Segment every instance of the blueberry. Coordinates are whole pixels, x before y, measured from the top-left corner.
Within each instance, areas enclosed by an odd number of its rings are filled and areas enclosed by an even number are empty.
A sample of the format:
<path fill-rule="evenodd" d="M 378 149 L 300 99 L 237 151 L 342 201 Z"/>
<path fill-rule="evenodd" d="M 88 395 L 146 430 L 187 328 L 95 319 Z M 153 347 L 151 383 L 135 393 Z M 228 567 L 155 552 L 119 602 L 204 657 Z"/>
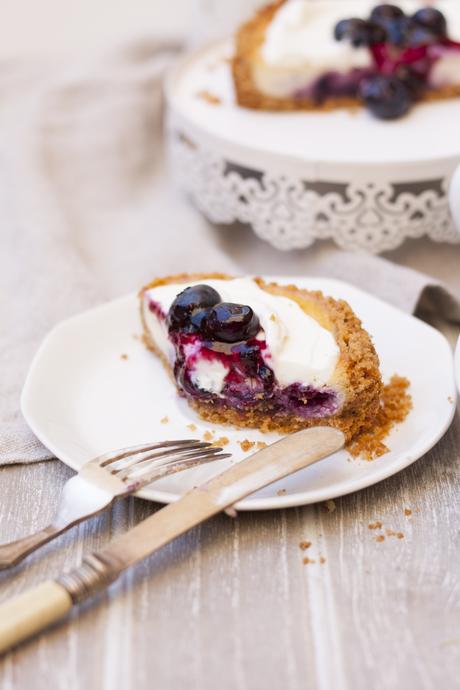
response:
<path fill-rule="evenodd" d="M 407 43 L 411 46 L 418 47 L 416 46 L 430 45 L 438 43 L 439 39 L 433 31 L 418 25 L 414 25 L 410 31 L 407 38 Z"/>
<path fill-rule="evenodd" d="M 405 16 L 403 16 L 387 22 L 385 29 L 388 42 L 396 46 L 402 46 L 407 45 L 410 41 L 410 37 L 414 27 L 412 20 Z"/>
<path fill-rule="evenodd" d="M 394 119 L 402 116 L 409 110 L 412 104 L 412 96 L 409 89 L 402 80 L 393 75 L 387 75 L 377 74 L 363 80 L 360 85 L 360 96 L 364 103 L 371 113 L 380 119 Z"/>
<path fill-rule="evenodd" d="M 212 307 L 206 317 L 203 321 L 201 331 L 205 337 L 222 342 L 233 343 L 248 340 L 256 335 L 260 328 L 258 318 L 249 306 L 231 303 L 219 303 Z"/>
<path fill-rule="evenodd" d="M 380 4 L 373 9 L 370 16 L 370 21 L 375 23 L 380 24 L 386 25 L 387 22 L 404 16 L 404 13 L 398 6 L 390 4 Z"/>
<path fill-rule="evenodd" d="M 201 284 L 188 287 L 179 294 L 175 299 L 170 308 L 167 321 L 169 330 L 193 330 L 191 319 L 195 311 L 214 306 L 220 301 L 220 296 L 218 292 L 208 285 Z"/>
<path fill-rule="evenodd" d="M 409 65 L 400 65 L 395 72 L 395 76 L 404 83 L 404 84 L 408 89 L 410 93 L 415 99 L 418 98 L 426 87 L 426 77 L 422 74 L 419 73 Z"/>
<path fill-rule="evenodd" d="M 432 7 L 424 7 L 416 12 L 413 16 L 413 21 L 418 25 L 430 31 L 438 37 L 445 37 L 447 33 L 447 22 L 445 17 L 442 12 Z"/>
<path fill-rule="evenodd" d="M 334 36 L 337 41 L 346 40 L 350 41 L 354 47 L 366 46 L 385 41 L 385 33 L 381 28 L 375 24 L 356 18 L 342 20 L 337 23 L 334 30 Z"/>

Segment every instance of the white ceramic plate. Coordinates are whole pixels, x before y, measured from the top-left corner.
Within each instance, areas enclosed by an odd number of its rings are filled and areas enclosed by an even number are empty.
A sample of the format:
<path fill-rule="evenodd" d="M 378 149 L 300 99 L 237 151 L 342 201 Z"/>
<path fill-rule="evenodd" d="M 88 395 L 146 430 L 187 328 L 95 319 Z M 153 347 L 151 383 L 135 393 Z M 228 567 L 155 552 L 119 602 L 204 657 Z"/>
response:
<path fill-rule="evenodd" d="M 455 353 L 455 370 L 457 386 L 459 392 L 460 394 L 460 338 L 459 336 L 457 343 Z"/>
<path fill-rule="evenodd" d="M 159 439 L 201 437 L 208 430 L 215 430 L 215 437 L 226 436 L 231 440 L 228 448 L 233 454 L 233 458 L 163 479 L 139 493 L 143 498 L 163 502 L 174 501 L 187 490 L 236 460 L 246 456 L 237 442 L 247 439 L 271 441 L 279 437 L 275 434 L 263 435 L 255 430 L 237 430 L 205 423 L 178 397 L 160 362 L 144 348 L 138 338 L 140 328 L 136 295 L 129 295 L 72 318 L 60 324 L 48 335 L 34 359 L 22 394 L 22 411 L 31 428 L 42 442 L 62 461 L 76 469 L 89 459 L 111 449 Z M 347 299 L 372 336 L 381 359 L 382 374 L 386 380 L 395 372 L 410 379 L 414 408 L 404 423 L 394 429 L 387 441 L 391 452 L 372 462 L 350 459 L 345 451 L 262 490 L 237 505 L 240 510 L 279 508 L 306 504 L 339 496 L 369 486 L 403 469 L 427 452 L 447 430 L 454 414 L 456 393 L 451 349 L 442 335 L 426 324 L 347 284 L 327 279 L 288 278 L 300 286 L 323 290 L 326 294 Z M 196 424 L 197 430 L 187 428 L 188 424 Z"/>

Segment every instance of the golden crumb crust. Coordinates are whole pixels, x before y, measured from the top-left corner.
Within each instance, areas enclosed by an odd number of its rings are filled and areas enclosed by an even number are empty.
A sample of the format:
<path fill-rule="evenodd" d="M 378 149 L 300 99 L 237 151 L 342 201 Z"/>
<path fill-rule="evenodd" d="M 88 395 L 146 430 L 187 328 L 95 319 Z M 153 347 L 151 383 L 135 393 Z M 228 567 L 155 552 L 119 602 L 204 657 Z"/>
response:
<path fill-rule="evenodd" d="M 188 398 L 189 403 L 203 419 L 218 424 L 229 424 L 239 427 L 254 427 L 264 431 L 276 431 L 287 433 L 314 426 L 327 425 L 339 428 L 350 441 L 377 416 L 380 404 L 382 385 L 378 357 L 370 337 L 347 302 L 324 296 L 321 292 L 301 289 L 294 285 L 279 285 L 275 282 L 267 283 L 261 278 L 254 278 L 260 288 L 272 294 L 286 297 L 296 301 L 306 314 L 315 319 L 332 333 L 340 350 L 340 357 L 331 383 L 342 395 L 342 403 L 338 413 L 330 416 L 307 419 L 292 414 L 271 410 L 269 401 L 261 401 L 260 407 L 242 411 L 221 403 L 217 406 L 210 400 Z M 166 284 L 202 281 L 213 279 L 230 280 L 230 276 L 221 273 L 195 274 L 183 273 L 154 280 L 144 287 L 139 293 L 145 345 L 161 359 L 168 372 L 172 376 L 171 367 L 152 340 L 144 317 L 143 298 L 146 290 Z"/>
<path fill-rule="evenodd" d="M 264 40 L 266 29 L 279 9 L 287 0 L 278 0 L 259 9 L 252 18 L 242 25 L 236 33 L 235 50 L 231 65 L 233 79 L 237 102 L 240 106 L 252 109 L 278 111 L 293 111 L 297 110 L 312 111 L 327 111 L 345 107 L 354 109 L 362 106 L 361 100 L 355 97 L 347 96 L 329 98 L 320 103 L 309 97 L 276 97 L 265 94 L 258 89 L 253 76 L 253 68 L 258 58 L 258 52 Z M 434 89 L 427 90 L 419 100 L 423 101 L 443 100 L 460 96 L 460 85 L 450 85 Z"/>

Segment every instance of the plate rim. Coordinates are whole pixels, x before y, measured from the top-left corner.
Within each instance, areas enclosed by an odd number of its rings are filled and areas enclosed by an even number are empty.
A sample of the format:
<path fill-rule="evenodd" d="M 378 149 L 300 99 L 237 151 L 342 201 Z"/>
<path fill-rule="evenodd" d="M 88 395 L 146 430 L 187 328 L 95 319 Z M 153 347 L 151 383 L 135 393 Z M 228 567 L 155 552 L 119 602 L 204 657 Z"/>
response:
<path fill-rule="evenodd" d="M 306 492 L 299 492 L 282 496 L 258 498 L 249 497 L 238 502 L 234 506 L 236 510 L 243 511 L 280 509 L 308 505 L 350 494 L 378 483 L 398 473 L 422 457 L 434 447 L 449 429 L 456 411 L 457 392 L 455 363 L 452 349 L 446 337 L 437 329 L 413 315 L 405 312 L 394 305 L 350 283 L 339 279 L 320 276 L 289 276 L 263 275 L 264 279 L 268 281 L 274 280 L 295 282 L 303 280 L 326 281 L 340 287 L 345 286 L 375 301 L 413 321 L 432 332 L 446 350 L 451 367 L 451 391 L 447 394 L 452 397 L 450 413 L 434 435 L 412 456 L 405 457 L 399 462 L 396 471 L 393 465 L 386 466 L 383 462 L 378 471 L 355 481 L 351 487 L 344 489 L 335 484 L 329 489 L 320 489 L 308 492 L 308 500 L 302 499 Z M 94 306 L 58 322 L 46 335 L 37 350 L 32 360 L 21 392 L 20 407 L 23 417 L 31 430 L 44 446 L 59 460 L 76 471 L 82 466 L 74 462 L 70 454 L 57 448 L 53 441 L 35 424 L 33 412 L 29 409 L 33 374 L 39 364 L 42 353 L 47 349 L 49 343 L 59 331 L 65 329 L 69 323 L 111 306 L 137 298 L 137 292 L 132 292 Z M 181 496 L 165 491 L 159 491 L 152 488 L 134 492 L 134 496 L 153 502 L 164 504 L 176 502 Z M 457 352 L 460 365 L 460 338 L 458 339 Z"/>

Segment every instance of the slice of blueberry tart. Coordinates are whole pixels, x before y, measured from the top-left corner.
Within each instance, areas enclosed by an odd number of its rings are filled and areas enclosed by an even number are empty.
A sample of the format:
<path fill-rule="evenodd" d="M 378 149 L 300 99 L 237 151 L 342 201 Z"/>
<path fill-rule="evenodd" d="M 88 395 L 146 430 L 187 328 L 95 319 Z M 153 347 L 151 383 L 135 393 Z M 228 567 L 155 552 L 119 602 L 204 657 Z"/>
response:
<path fill-rule="evenodd" d="M 259 278 L 231 278 L 222 274 L 192 275 L 183 274 L 155 280 L 140 291 L 140 303 L 145 345 L 161 359 L 174 379 L 178 391 L 203 418 L 214 423 L 288 432 L 320 424 L 336 426 L 350 439 L 375 418 L 379 409 L 382 387 L 378 358 L 370 338 L 347 303 L 326 297 L 321 293 L 265 282 Z"/>
<path fill-rule="evenodd" d="M 379 119 L 394 119 L 405 115 L 416 102 L 460 96 L 460 0 L 440 0 L 436 3 L 420 0 L 403 0 L 395 4 L 377 4 L 368 0 L 279 0 L 262 9 L 238 30 L 232 68 L 237 100 L 241 106 L 264 110 L 329 109 L 346 106 L 364 105 Z"/>

